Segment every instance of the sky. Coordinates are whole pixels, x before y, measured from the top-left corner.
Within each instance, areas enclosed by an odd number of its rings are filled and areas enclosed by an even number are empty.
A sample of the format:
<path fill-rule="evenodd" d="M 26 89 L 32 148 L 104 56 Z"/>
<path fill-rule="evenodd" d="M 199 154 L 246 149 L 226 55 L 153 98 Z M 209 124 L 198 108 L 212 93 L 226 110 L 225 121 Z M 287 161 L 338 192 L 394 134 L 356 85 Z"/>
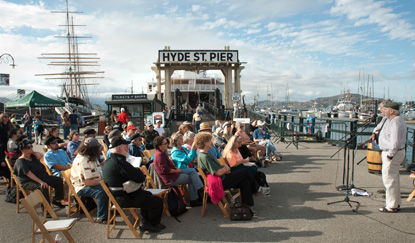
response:
<path fill-rule="evenodd" d="M 248 103 L 253 101 L 254 95 L 258 94 L 260 100 L 267 99 L 267 90 L 277 101 L 284 101 L 288 83 L 290 100 L 306 101 L 321 97 L 337 95 L 343 90 L 347 89 L 356 94 L 363 79 L 373 81 L 375 97 L 387 97 L 399 101 L 414 100 L 415 62 L 415 3 L 411 0 L 255 0 L 167 1 L 125 0 L 121 1 L 101 0 L 69 0 L 69 10 L 84 12 L 74 15 L 74 24 L 85 25 L 76 28 L 77 34 L 93 37 L 83 41 L 79 48 L 83 52 L 95 52 L 100 58 L 100 67 L 93 67 L 98 71 L 105 71 L 104 78 L 96 80 L 100 85 L 88 87 L 92 102 L 103 104 L 113 93 L 129 93 L 133 84 L 133 93 L 141 93 L 147 83 L 155 79 L 155 74 L 151 69 L 158 56 L 158 51 L 169 45 L 172 50 L 223 50 L 225 45 L 239 52 L 239 60 L 246 63 L 241 75 L 241 87 Z M 50 12 L 54 10 L 65 10 L 65 0 L 45 0 L 41 1 L 27 0 L 0 0 L 0 55 L 7 52 L 15 58 L 15 70 L 3 61 L 0 65 L 0 73 L 10 73 L 10 87 L 0 86 L 0 97 L 10 97 L 17 89 L 36 90 L 51 96 L 59 95 L 60 89 L 57 82 L 44 79 L 34 74 L 54 72 L 46 60 L 38 60 L 42 53 L 61 52 L 65 50 L 65 40 L 53 37 L 64 33 L 65 15 Z M 221 74 L 213 72 L 212 76 Z"/>

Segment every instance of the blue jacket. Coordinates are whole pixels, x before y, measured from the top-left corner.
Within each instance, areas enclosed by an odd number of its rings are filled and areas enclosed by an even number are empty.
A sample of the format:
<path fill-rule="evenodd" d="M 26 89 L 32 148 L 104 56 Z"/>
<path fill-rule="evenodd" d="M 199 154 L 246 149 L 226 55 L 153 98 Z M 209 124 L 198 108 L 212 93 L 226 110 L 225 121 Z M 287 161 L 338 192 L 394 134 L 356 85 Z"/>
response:
<path fill-rule="evenodd" d="M 212 145 L 212 146 L 210 150 L 209 149 L 208 154 L 212 156 L 213 158 L 218 159 L 222 157 L 222 155 L 216 147 Z"/>
<path fill-rule="evenodd" d="M 266 128 L 263 128 L 265 134 L 262 133 L 258 127 L 254 132 L 253 134 L 253 138 L 258 139 L 270 139 L 270 134 Z"/>
<path fill-rule="evenodd" d="M 190 151 L 186 148 L 183 146 L 182 145 L 183 150 L 187 152 L 186 153 L 176 147 L 173 147 L 171 151 L 171 157 L 176 167 L 180 169 L 184 169 L 189 168 L 188 164 L 197 157 L 197 153 L 196 150 L 192 150 Z"/>

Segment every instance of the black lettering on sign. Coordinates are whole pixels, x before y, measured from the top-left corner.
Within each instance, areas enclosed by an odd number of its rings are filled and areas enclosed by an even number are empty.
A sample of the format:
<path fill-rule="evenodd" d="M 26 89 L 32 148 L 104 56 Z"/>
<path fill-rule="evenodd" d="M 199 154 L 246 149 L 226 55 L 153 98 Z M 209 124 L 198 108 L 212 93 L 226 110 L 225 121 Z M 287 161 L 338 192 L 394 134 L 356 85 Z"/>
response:
<path fill-rule="evenodd" d="M 233 54 L 231 53 L 227 53 L 227 61 L 232 61 Z"/>
<path fill-rule="evenodd" d="M 189 62 L 190 60 L 190 53 L 188 52 L 185 53 L 185 59 L 184 57 L 185 61 Z"/>
<path fill-rule="evenodd" d="M 163 57 L 164 62 L 165 61 L 169 61 L 170 60 L 170 56 L 169 53 L 162 52 L 164 53 L 162 53 Z"/>
<path fill-rule="evenodd" d="M 212 53 L 214 52 L 210 53 L 210 60 L 208 61 L 214 61 L 217 57 L 216 53 Z"/>
<path fill-rule="evenodd" d="M 196 52 L 194 54 L 194 61 L 199 61 L 200 57 L 199 58 L 199 54 L 200 53 Z"/>
<path fill-rule="evenodd" d="M 207 61 L 205 57 L 206 53 L 207 52 L 202 52 L 201 55 L 202 55 L 201 59 L 204 61 Z"/>
<path fill-rule="evenodd" d="M 220 53 L 220 61 L 226 61 L 226 53 Z"/>
<path fill-rule="evenodd" d="M 178 53 L 171 53 L 172 61 L 176 61 L 175 58 L 177 54 Z"/>
<path fill-rule="evenodd" d="M 178 53 L 178 59 L 177 57 L 178 60 L 176 61 L 183 61 L 184 59 L 184 54 L 182 53 Z"/>

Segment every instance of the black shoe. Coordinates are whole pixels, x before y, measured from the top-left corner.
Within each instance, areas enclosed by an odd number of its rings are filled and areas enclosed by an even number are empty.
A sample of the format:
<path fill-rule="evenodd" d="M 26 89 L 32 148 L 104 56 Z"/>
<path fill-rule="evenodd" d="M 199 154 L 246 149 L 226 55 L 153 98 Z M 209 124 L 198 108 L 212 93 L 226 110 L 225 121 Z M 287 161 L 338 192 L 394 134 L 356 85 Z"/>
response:
<path fill-rule="evenodd" d="M 156 227 L 160 229 L 165 229 L 166 227 L 166 226 L 160 223 L 155 226 Z"/>
<path fill-rule="evenodd" d="M 56 200 L 52 202 L 54 205 L 60 208 L 65 208 L 65 206 L 59 201 L 61 200 Z"/>
<path fill-rule="evenodd" d="M 198 200 L 193 200 L 191 201 L 190 202 L 190 207 L 198 207 L 203 205 L 203 203 Z"/>
<path fill-rule="evenodd" d="M 143 224 L 139 226 L 140 231 L 145 232 L 143 231 L 147 231 L 151 233 L 160 232 L 161 230 L 160 228 L 153 226 L 149 224 Z"/>

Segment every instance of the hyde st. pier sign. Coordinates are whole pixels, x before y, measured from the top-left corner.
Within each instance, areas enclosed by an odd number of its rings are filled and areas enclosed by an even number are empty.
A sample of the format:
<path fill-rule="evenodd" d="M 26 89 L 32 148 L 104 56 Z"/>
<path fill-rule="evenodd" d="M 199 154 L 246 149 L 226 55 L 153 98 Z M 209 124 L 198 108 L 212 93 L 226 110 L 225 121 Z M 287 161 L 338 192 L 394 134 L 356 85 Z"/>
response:
<path fill-rule="evenodd" d="M 159 63 L 167 63 L 176 62 L 183 63 L 206 62 L 212 62 L 223 63 L 221 62 L 235 63 L 239 62 L 238 54 L 238 50 L 198 50 L 194 51 L 184 50 L 159 50 Z"/>

